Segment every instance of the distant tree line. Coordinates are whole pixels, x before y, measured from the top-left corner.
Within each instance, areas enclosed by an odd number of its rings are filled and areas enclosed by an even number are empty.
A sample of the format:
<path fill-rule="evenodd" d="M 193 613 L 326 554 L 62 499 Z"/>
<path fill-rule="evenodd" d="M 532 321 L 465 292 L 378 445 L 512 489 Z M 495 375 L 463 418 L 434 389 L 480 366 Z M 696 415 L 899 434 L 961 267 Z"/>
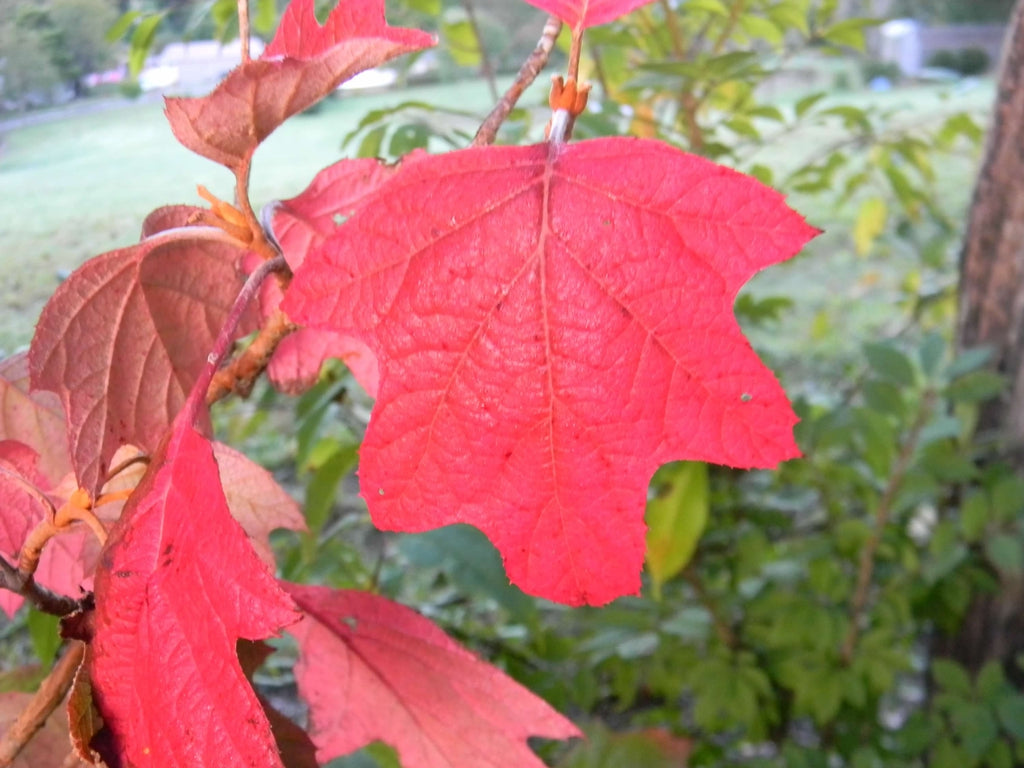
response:
<path fill-rule="evenodd" d="M 0 0 L 0 105 L 7 109 L 41 105 L 49 102 L 61 88 L 80 96 L 85 90 L 83 78 L 88 74 L 109 66 L 115 61 L 113 46 L 106 40 L 106 33 L 118 16 L 117 6 L 110 0 Z"/>

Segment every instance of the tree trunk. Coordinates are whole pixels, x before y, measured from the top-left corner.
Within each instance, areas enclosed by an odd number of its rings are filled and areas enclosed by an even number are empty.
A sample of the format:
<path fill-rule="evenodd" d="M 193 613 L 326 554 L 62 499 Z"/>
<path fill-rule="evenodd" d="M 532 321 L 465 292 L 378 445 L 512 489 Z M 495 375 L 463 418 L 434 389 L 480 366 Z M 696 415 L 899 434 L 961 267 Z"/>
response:
<path fill-rule="evenodd" d="M 978 434 L 997 439 L 1001 455 L 1020 471 L 1024 469 L 1024 267 L 1024 0 L 1018 0 L 1012 15 L 1004 49 L 993 120 L 968 219 L 960 265 L 958 346 L 962 349 L 988 345 L 993 351 L 992 366 L 1009 381 L 1004 395 L 984 405 L 979 416 Z M 975 672 L 988 660 L 999 660 L 1018 686 L 1024 685 L 1024 676 L 1013 661 L 1024 649 L 1024 580 L 1003 575 L 998 592 L 976 596 L 962 626 L 956 635 L 937 639 L 935 654 L 952 658 Z"/>

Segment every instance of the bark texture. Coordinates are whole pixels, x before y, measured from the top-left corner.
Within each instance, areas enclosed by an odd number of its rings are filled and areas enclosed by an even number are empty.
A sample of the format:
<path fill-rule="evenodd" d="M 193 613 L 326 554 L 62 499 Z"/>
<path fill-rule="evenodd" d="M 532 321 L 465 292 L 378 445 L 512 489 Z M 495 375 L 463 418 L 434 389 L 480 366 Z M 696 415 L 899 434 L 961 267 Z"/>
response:
<path fill-rule="evenodd" d="M 993 351 L 992 366 L 1006 377 L 1009 383 L 1005 395 L 986 404 L 979 415 L 979 437 L 996 439 L 1002 457 L 1024 472 L 1024 0 L 1018 0 L 1013 12 L 1004 51 L 993 118 L 984 160 L 971 205 L 960 263 L 958 345 L 962 349 L 988 345 Z M 1024 579 L 1001 573 L 999 590 L 976 596 L 957 635 L 938 638 L 934 650 L 937 655 L 950 657 L 976 672 L 988 660 L 999 660 L 1018 687 L 1024 686 L 1024 676 L 1014 660 L 1024 649 Z"/>

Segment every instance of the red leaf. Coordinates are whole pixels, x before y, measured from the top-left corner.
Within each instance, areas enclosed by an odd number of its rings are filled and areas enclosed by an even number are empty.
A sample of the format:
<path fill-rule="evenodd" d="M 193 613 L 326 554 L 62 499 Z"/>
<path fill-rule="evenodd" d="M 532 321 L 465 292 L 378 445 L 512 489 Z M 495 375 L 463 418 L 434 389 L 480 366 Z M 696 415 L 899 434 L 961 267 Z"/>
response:
<path fill-rule="evenodd" d="M 71 469 L 64 413 L 58 397 L 54 393 L 43 391 L 29 392 L 29 367 L 27 354 L 21 353 L 0 362 L 0 439 L 19 441 L 30 446 L 39 454 L 38 469 L 50 487 L 55 486 Z"/>
<path fill-rule="evenodd" d="M 528 592 L 573 604 L 599 604 L 638 590 L 644 551 L 644 507 L 648 480 L 659 464 L 681 458 L 745 467 L 769 467 L 798 454 L 791 432 L 796 419 L 778 382 L 753 353 L 731 311 L 739 287 L 759 269 L 793 255 L 815 232 L 775 192 L 751 178 L 656 142 L 613 138 L 570 145 L 474 149 L 408 162 L 297 272 L 283 308 L 300 323 L 363 337 L 381 363 L 380 392 L 361 453 L 360 479 L 374 522 L 383 529 L 417 531 L 461 521 L 482 528 L 502 553 L 511 579 Z"/>
<path fill-rule="evenodd" d="M 266 717 L 239 664 L 235 649 L 237 640 L 266 638 L 297 619 L 293 605 L 252 549 L 240 526 L 232 519 L 223 494 L 211 445 L 183 419 L 178 420 L 112 533 L 96 581 L 95 633 L 89 670 L 98 708 L 127 764 L 140 768 L 206 765 L 229 766 L 281 766 Z"/>
<path fill-rule="evenodd" d="M 294 198 L 276 203 L 272 223 L 274 234 L 293 271 L 299 267 L 306 254 L 332 235 L 336 228 L 355 213 L 363 200 L 393 174 L 397 166 L 383 165 L 372 159 L 345 159 L 321 171 L 301 194 Z M 342 358 L 360 385 L 372 396 L 376 396 L 379 383 L 379 372 L 376 360 L 367 346 L 357 339 L 328 331 L 301 329 L 282 340 L 268 367 L 268 376 L 278 389 L 289 394 L 298 394 L 313 386 L 325 359 Z M 277 308 L 282 298 L 273 281 L 269 281 L 263 299 L 265 315 Z"/>
<path fill-rule="evenodd" d="M 295 671 L 300 693 L 310 705 L 311 730 L 319 761 L 325 762 L 379 739 L 395 747 L 404 768 L 523 768 L 544 766 L 525 743 L 528 737 L 568 738 L 580 735 L 577 729 L 542 700 L 453 642 L 434 624 L 409 609 L 378 596 L 363 592 L 287 584 L 283 585 L 307 615 L 289 631 L 299 642 L 300 658 Z"/>
<path fill-rule="evenodd" d="M 111 456 L 121 444 L 131 443 L 151 451 L 181 407 L 242 283 L 234 265 L 239 253 L 232 245 L 206 240 L 166 240 L 158 238 L 93 258 L 61 284 L 42 312 L 29 353 L 33 387 L 58 393 L 67 412 L 72 459 L 80 485 L 95 493 Z"/>
<path fill-rule="evenodd" d="M 653 0 L 525 0 L 530 4 L 558 17 L 573 29 L 582 29 L 608 23 L 642 6 L 653 2 Z"/>
<path fill-rule="evenodd" d="M 395 57 L 434 45 L 434 37 L 422 31 L 388 27 L 385 21 L 383 0 L 343 0 L 331 13 L 323 28 L 316 22 L 312 0 L 293 0 L 284 14 L 276 35 L 259 60 L 247 62 L 234 69 L 210 95 L 200 98 L 167 100 L 166 112 L 174 134 L 186 148 L 237 171 L 266 137 L 289 117 L 310 107 L 355 74 L 379 65 Z"/>

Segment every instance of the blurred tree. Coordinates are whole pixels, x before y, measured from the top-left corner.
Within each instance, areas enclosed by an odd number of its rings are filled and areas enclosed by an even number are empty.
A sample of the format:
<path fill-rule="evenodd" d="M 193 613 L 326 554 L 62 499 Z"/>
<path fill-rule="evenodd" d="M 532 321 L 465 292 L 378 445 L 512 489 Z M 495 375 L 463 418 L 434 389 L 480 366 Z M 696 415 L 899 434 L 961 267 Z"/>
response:
<path fill-rule="evenodd" d="M 60 75 L 45 49 L 41 34 L 34 30 L 19 29 L 13 22 L 2 22 L 0 26 L 0 101 L 4 107 L 22 108 L 33 103 L 45 103 L 49 101 L 53 91 L 60 81 Z M 12 18 L 0 13 L 0 18 Z"/>

